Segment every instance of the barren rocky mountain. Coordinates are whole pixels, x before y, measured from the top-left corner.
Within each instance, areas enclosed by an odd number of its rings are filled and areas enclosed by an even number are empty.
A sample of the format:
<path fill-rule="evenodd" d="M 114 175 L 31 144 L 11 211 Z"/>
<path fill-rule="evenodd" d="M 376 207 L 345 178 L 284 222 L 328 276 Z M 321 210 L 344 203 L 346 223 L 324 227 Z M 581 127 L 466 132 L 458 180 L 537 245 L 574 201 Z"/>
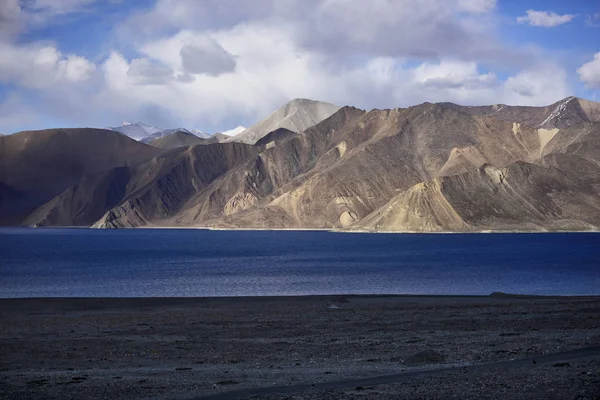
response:
<path fill-rule="evenodd" d="M 269 133 L 279 128 L 284 128 L 299 133 L 316 124 L 335 113 L 340 107 L 332 104 L 305 99 L 294 99 L 268 116 L 264 119 L 232 138 L 232 140 L 253 144 Z"/>
<path fill-rule="evenodd" d="M 25 216 L 63 191 L 81 180 L 84 176 L 118 167 L 137 165 L 150 159 L 158 154 L 160 150 L 133 140 L 117 132 L 105 130 L 84 128 L 86 129 L 52 129 L 40 131 L 26 131 L 0 137 L 0 224 L 5 225 L 19 224 Z M 96 200 L 86 199 L 91 202 Z"/>
<path fill-rule="evenodd" d="M 195 194 L 202 191 L 213 181 L 257 153 L 257 147 L 239 143 L 229 143 L 206 146 L 180 147 L 161 154 L 145 163 L 130 168 L 118 168 L 99 173 L 91 174 L 34 212 L 26 221 L 26 225 L 61 226 L 67 225 L 90 226 L 102 218 L 101 224 L 111 226 L 113 220 L 119 220 L 122 226 L 143 226 L 152 221 L 164 219 L 179 212 Z"/>
<path fill-rule="evenodd" d="M 467 107 L 446 103 L 426 103 L 409 108 L 365 111 L 346 106 L 300 133 L 280 128 L 270 131 L 254 145 L 239 143 L 215 143 L 163 151 L 145 162 L 88 171 L 73 185 L 21 221 L 27 225 L 78 225 L 102 227 L 163 226 L 208 226 L 228 228 L 318 228 L 360 230 L 408 231 L 563 230 L 596 230 L 600 225 L 600 122 L 589 122 L 597 117 L 598 104 L 579 99 L 569 98 L 548 107 L 513 107 L 510 112 L 514 119 L 488 112 L 494 107 Z M 0 193 L 4 198 L 19 199 L 23 189 L 1 179 Z"/>

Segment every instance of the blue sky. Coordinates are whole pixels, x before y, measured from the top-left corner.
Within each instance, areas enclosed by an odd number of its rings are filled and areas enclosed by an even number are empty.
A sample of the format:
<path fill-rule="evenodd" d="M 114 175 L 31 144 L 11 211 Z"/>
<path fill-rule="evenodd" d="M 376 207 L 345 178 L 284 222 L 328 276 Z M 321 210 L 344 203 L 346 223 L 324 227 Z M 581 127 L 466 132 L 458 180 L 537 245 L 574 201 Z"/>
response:
<path fill-rule="evenodd" d="M 42 128 L 86 126 L 101 127 L 120 125 L 124 121 L 140 121 L 163 127 L 184 127 L 214 132 L 252 124 L 292 98 L 304 97 L 367 109 L 403 107 L 427 101 L 451 101 L 463 104 L 499 104 L 547 105 L 571 95 L 600 101 L 600 1 L 592 0 L 373 0 L 367 8 L 363 0 L 20 0 L 0 1 L 0 133 Z"/>

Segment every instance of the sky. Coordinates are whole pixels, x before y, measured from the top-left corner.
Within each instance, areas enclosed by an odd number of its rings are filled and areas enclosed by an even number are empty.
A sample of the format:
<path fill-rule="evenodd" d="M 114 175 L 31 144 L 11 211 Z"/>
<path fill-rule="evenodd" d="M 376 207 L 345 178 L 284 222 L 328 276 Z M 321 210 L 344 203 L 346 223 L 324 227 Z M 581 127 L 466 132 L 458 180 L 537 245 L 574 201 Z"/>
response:
<path fill-rule="evenodd" d="M 367 109 L 405 107 L 426 102 L 449 101 L 466 105 L 500 104 L 545 106 L 571 95 L 600 101 L 600 0 L 351 0 L 0 0 L 0 133 L 59 127 L 104 127 L 139 121 L 164 128 L 186 127 L 210 133 L 253 124 L 293 98 L 306 98 Z"/>

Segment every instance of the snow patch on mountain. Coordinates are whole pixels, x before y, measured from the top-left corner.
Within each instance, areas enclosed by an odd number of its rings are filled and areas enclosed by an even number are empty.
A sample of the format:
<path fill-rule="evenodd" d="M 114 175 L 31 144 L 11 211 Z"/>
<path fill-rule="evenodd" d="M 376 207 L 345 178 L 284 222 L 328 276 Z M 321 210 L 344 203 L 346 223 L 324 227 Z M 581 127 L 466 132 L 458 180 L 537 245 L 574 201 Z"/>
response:
<path fill-rule="evenodd" d="M 117 127 L 108 127 L 107 129 L 119 132 L 135 140 L 139 141 L 149 136 L 161 131 L 163 129 L 153 126 L 147 125 L 141 122 L 131 123 L 124 121 L 122 125 Z"/>
<path fill-rule="evenodd" d="M 227 131 L 221 132 L 223 134 L 227 136 L 235 136 L 246 130 L 246 128 L 242 126 L 239 126 L 235 128 Z"/>
<path fill-rule="evenodd" d="M 539 127 L 543 127 L 547 125 L 549 123 L 554 120 L 559 120 L 562 116 L 565 111 L 566 111 L 568 103 L 575 99 L 575 97 L 571 96 L 572 97 L 568 97 L 559 103 L 555 108 L 539 125 Z"/>

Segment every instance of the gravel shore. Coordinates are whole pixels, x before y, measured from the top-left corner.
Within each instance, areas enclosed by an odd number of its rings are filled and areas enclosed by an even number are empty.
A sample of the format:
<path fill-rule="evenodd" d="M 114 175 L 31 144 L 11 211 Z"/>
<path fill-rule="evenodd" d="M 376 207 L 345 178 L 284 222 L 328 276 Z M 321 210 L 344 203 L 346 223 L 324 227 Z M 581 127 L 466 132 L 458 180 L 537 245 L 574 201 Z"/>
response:
<path fill-rule="evenodd" d="M 249 389 L 315 384 L 317 388 L 290 394 L 269 393 L 251 398 L 290 399 L 485 398 L 600 399 L 600 358 L 597 353 L 574 360 L 517 366 L 510 368 L 452 370 L 437 374 L 423 374 L 395 383 L 370 386 L 352 386 L 352 380 L 426 369 L 484 364 L 507 360 L 528 359 L 559 352 L 600 346 L 600 298 L 554 298 L 501 296 L 475 297 L 381 296 L 310 296 L 300 297 L 186 299 L 0 299 L 0 398 L 12 399 L 119 398 L 144 399 L 188 399 Z M 319 391 L 318 383 L 349 380 L 348 387 Z"/>

